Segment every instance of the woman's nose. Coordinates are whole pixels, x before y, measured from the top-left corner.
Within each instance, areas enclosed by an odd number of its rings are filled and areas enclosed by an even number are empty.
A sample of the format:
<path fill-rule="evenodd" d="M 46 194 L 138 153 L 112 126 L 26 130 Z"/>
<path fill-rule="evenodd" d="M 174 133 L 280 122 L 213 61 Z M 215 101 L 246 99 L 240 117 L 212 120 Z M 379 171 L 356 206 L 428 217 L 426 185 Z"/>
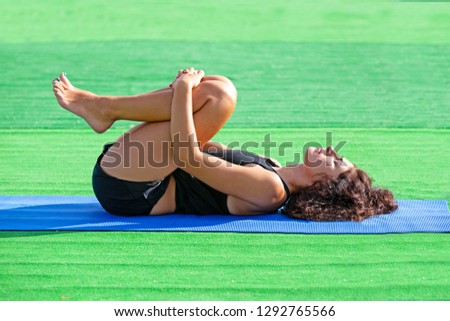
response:
<path fill-rule="evenodd" d="M 334 150 L 332 146 L 328 146 L 326 149 L 326 156 L 333 156 L 333 154 Z"/>
<path fill-rule="evenodd" d="M 336 159 L 340 159 L 340 158 L 332 146 L 328 146 L 326 150 L 326 155 L 328 156 L 332 156 L 336 158 Z"/>

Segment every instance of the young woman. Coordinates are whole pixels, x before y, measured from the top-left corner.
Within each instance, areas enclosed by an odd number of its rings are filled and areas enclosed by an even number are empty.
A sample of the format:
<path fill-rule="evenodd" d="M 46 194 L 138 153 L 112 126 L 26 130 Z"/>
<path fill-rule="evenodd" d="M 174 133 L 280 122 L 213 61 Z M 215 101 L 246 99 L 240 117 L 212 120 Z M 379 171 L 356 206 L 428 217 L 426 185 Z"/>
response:
<path fill-rule="evenodd" d="M 223 126 L 235 108 L 237 96 L 236 89 L 230 80 L 222 76 L 205 76 L 203 71 L 191 68 L 179 71 L 174 81 L 167 88 L 134 96 L 123 97 L 101 96 L 74 87 L 64 73 L 53 81 L 53 91 L 60 105 L 84 119 L 98 133 L 104 132 L 118 119 L 143 121 L 117 139 L 115 143 L 106 145 L 95 165 L 93 175 L 93 188 L 96 196 L 105 210 L 115 215 L 157 215 L 171 213 L 217 214 L 250 215 L 272 213 L 283 207 L 286 214 L 295 218 L 315 220 L 351 220 L 358 221 L 373 215 L 388 213 L 397 208 L 392 193 L 384 189 L 374 188 L 368 175 L 345 158 L 341 157 L 330 147 L 323 149 L 310 147 L 306 151 L 303 163 L 293 166 L 281 167 L 276 161 L 247 152 L 231 149 L 210 140 Z"/>

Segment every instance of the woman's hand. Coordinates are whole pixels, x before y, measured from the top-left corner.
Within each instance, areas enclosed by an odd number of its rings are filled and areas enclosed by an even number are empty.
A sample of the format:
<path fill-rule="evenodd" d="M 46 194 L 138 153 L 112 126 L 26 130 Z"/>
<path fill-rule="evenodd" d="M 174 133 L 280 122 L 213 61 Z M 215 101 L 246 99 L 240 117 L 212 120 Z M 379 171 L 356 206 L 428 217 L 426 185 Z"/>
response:
<path fill-rule="evenodd" d="M 188 85 L 191 89 L 195 88 L 200 84 L 201 80 L 204 76 L 205 75 L 203 70 L 196 70 L 192 67 L 189 69 L 179 70 L 179 71 L 176 77 L 173 82 L 168 87 L 175 88 L 181 84 L 182 85 Z"/>

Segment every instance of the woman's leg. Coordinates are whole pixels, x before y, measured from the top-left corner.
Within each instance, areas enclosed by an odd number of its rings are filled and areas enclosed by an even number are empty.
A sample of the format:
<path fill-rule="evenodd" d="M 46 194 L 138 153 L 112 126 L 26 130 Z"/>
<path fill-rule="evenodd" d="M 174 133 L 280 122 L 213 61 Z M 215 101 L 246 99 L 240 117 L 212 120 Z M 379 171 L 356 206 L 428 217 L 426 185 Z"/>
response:
<path fill-rule="evenodd" d="M 73 86 L 64 74 L 60 74 L 61 81 L 54 81 L 54 91 L 59 104 L 70 111 L 85 119 L 88 124 L 98 133 L 106 131 L 115 121 L 120 119 L 150 122 L 154 122 L 170 120 L 170 111 L 173 93 L 173 89 L 169 88 L 165 88 L 151 92 L 138 95 L 122 97 L 114 96 L 100 96 L 77 88 Z M 230 96 L 237 96 L 236 90 L 232 82 L 225 77 L 221 76 L 205 76 L 200 84 L 193 92 L 193 107 L 194 113 L 200 109 L 211 97 L 217 97 L 225 93 Z"/>
<path fill-rule="evenodd" d="M 159 121 L 161 122 L 143 123 L 136 126 L 120 137 L 104 156 L 101 163 L 102 168 L 107 174 L 119 178 L 132 181 L 150 181 L 164 178 L 176 169 L 179 165 L 173 157 L 170 146 L 171 139 L 170 130 L 170 121 Z M 198 100 L 198 111 L 194 113 L 194 119 L 197 137 L 201 145 L 210 140 L 222 127 L 231 115 L 236 105 L 236 95 L 223 86 L 221 81 L 211 80 L 203 83 L 194 90 Z M 150 95 L 149 100 L 153 102 L 154 97 Z M 161 107 L 170 109 L 170 105 Z"/>

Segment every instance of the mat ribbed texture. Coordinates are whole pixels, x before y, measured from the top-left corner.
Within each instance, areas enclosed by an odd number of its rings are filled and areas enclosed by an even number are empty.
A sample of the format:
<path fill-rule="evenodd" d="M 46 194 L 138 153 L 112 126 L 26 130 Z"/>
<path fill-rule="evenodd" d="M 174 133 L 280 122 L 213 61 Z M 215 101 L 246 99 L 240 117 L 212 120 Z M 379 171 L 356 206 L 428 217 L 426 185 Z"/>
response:
<path fill-rule="evenodd" d="M 101 207 L 94 197 L 76 196 L 0 196 L 0 230 L 64 230 L 117 231 L 171 231 L 226 232 L 293 233 L 318 234 L 366 234 L 420 232 L 450 232 L 450 214 L 445 200 L 398 200 L 399 209 L 391 214 L 373 217 L 360 222 L 316 222 L 293 219 L 281 214 L 258 215 L 254 216 L 208 215 L 177 214 L 157 216 L 124 217 L 107 214 Z"/>

